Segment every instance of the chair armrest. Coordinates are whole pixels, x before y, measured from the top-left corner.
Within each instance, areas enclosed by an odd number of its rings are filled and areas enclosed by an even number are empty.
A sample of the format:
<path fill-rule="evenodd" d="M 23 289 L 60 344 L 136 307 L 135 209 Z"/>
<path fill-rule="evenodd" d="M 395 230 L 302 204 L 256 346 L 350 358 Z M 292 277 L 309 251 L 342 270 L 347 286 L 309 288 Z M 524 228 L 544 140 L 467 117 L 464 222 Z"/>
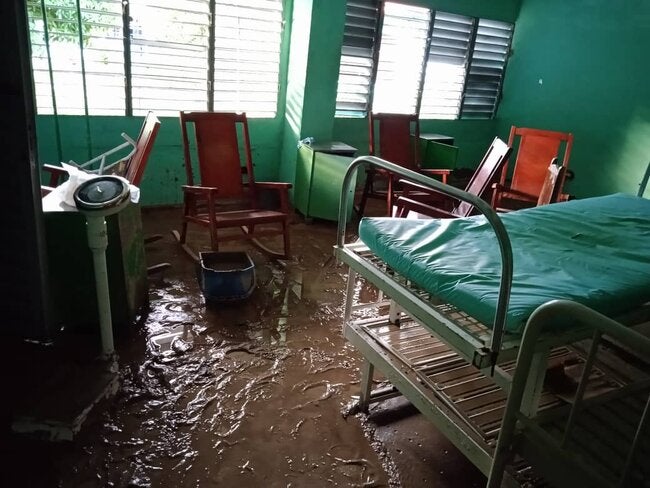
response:
<path fill-rule="evenodd" d="M 433 196 L 440 197 L 447 199 L 452 199 L 454 198 L 441 192 L 435 189 L 427 187 L 418 183 L 413 182 L 409 180 L 400 179 L 399 183 L 402 187 L 404 196 L 408 196 L 409 192 L 418 192 Z"/>
<path fill-rule="evenodd" d="M 508 195 L 514 196 L 527 201 L 531 201 L 536 202 L 538 197 L 524 192 L 509 188 L 498 183 L 494 183 L 492 187 L 495 190 L 500 193 L 502 193 L 501 197 L 505 197 L 508 198 Z"/>
<path fill-rule="evenodd" d="M 284 182 L 255 182 L 255 186 L 259 188 L 264 189 L 276 190 L 280 197 L 280 210 L 284 213 L 289 213 L 289 208 L 288 191 L 292 186 L 292 184 Z"/>
<path fill-rule="evenodd" d="M 255 185 L 261 188 L 269 189 L 282 190 L 288 190 L 293 187 L 291 183 L 279 182 L 255 182 Z"/>
<path fill-rule="evenodd" d="M 47 164 L 42 165 L 42 169 L 50 174 L 50 180 L 48 186 L 53 187 L 57 186 L 61 183 L 59 179 L 68 175 L 67 171 L 62 168 L 63 167 Z"/>
<path fill-rule="evenodd" d="M 184 193 L 188 193 L 196 195 L 203 195 L 203 196 L 218 192 L 218 188 L 214 187 L 194 186 L 186 185 L 182 185 L 182 189 Z"/>
<path fill-rule="evenodd" d="M 421 173 L 428 176 L 432 176 L 436 175 L 438 176 L 442 176 L 441 181 L 446 184 L 447 182 L 447 177 L 453 172 L 449 169 L 438 169 L 420 168 L 419 171 Z"/>
<path fill-rule="evenodd" d="M 422 202 L 414 200 L 407 197 L 401 196 L 398 197 L 396 205 L 398 210 L 396 215 L 399 217 L 406 217 L 408 212 L 412 210 L 430 217 L 437 218 L 457 218 L 458 216 L 445 210 L 437 208 Z"/>
<path fill-rule="evenodd" d="M 427 174 L 444 175 L 448 175 L 452 173 L 452 170 L 448 169 L 438 169 L 424 168 L 420 168 L 419 171 L 420 173 Z"/>

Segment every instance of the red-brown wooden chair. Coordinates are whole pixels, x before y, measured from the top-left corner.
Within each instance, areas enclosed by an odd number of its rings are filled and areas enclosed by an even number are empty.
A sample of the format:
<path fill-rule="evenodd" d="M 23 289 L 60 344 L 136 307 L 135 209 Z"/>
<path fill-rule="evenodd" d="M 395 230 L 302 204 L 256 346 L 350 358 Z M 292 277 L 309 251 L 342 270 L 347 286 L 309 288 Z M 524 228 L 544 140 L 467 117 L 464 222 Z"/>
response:
<path fill-rule="evenodd" d="M 426 216 L 437 218 L 456 218 L 469 216 L 474 208 L 470 203 L 458 201 L 422 185 L 404 180 L 399 180 L 403 188 L 403 193 L 397 199 L 396 205 L 397 209 L 396 216 L 401 217 L 406 217 L 410 211 Z M 495 137 L 465 189 L 467 193 L 483 198 L 493 182 L 498 176 L 511 152 L 511 147 L 497 137 Z M 440 206 L 441 194 L 452 204 L 445 206 Z"/>
<path fill-rule="evenodd" d="M 559 200 L 566 200 L 568 195 L 562 195 L 562 190 L 573 142 L 573 135 L 569 133 L 517 127 L 512 126 L 508 144 L 514 148 L 519 142 L 510 184 L 506 185 L 508 169 L 508 162 L 504 167 L 501 177 L 500 182 L 495 185 L 493 196 L 492 205 L 495 209 L 513 209 L 534 206 L 538 200 L 546 175 L 549 163 L 555 157 L 560 157 L 563 148 L 562 165 L 565 169 L 558 183 Z"/>
<path fill-rule="evenodd" d="M 220 242 L 247 239 L 269 255 L 280 258 L 286 258 L 290 255 L 289 221 L 290 211 L 287 194 L 292 184 L 277 182 L 257 182 L 254 177 L 248 126 L 246 115 L 222 112 L 181 112 L 180 117 L 187 182 L 182 188 L 184 195 L 184 214 L 181 234 L 174 234 L 187 252 L 195 256 L 186 244 L 188 222 L 209 228 L 212 249 L 217 251 Z M 272 190 L 278 196 L 279 210 L 262 208 L 259 194 L 264 190 Z M 276 252 L 261 243 L 257 238 L 283 235 L 283 252 Z M 192 127 L 200 177 L 200 184 L 196 184 L 193 174 L 191 136 Z M 242 232 L 221 234 L 225 228 L 239 228 Z M 239 151 L 243 151 L 245 161 L 243 167 Z"/>
<path fill-rule="evenodd" d="M 424 169 L 420 167 L 419 142 L 419 122 L 417 114 L 374 114 L 370 113 L 368 117 L 369 123 L 369 155 L 375 155 L 400 166 L 432 176 L 439 175 L 446 184 L 447 177 L 452 171 L 448 169 Z M 366 174 L 366 180 L 358 209 L 358 215 L 363 216 L 368 197 L 385 199 L 387 206 L 387 215 L 391 214 L 396 191 L 397 179 L 390 172 L 381 169 L 369 168 Z M 380 191 L 375 188 L 377 178 L 385 179 L 387 187 L 385 191 Z"/>

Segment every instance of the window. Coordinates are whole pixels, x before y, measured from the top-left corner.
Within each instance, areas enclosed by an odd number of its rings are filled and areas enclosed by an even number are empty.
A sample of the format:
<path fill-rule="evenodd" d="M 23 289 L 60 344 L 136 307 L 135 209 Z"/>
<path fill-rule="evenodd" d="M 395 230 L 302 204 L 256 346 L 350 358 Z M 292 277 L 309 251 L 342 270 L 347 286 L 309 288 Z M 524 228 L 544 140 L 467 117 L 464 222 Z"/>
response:
<path fill-rule="evenodd" d="M 209 30 L 209 0 L 129 0 L 131 37 L 130 44 L 132 96 L 133 114 L 144 115 L 150 110 L 154 110 L 160 115 L 177 115 L 179 110 L 206 110 L 208 100 L 208 79 L 207 75 Z"/>
<path fill-rule="evenodd" d="M 372 107 L 374 113 L 402 113 L 409 114 L 416 113 L 424 55 L 426 49 L 430 14 L 428 9 L 387 2 L 385 6 L 382 33 Z"/>
<path fill-rule="evenodd" d="M 426 67 L 426 71 L 420 109 L 421 118 L 444 119 L 456 119 L 459 113 L 463 93 L 474 20 L 469 17 L 436 12 L 433 27 Z"/>
<path fill-rule="evenodd" d="M 227 111 L 238 110 L 254 116 L 271 117 L 276 115 L 279 84 L 280 51 L 282 28 L 282 0 L 216 0 L 215 10 L 214 99 L 214 109 Z"/>
<path fill-rule="evenodd" d="M 465 96 L 462 107 L 462 117 L 485 118 L 491 118 L 496 111 L 501 91 L 505 69 L 513 33 L 513 25 L 508 23 L 479 19 L 475 42 L 470 64 Z"/>
<path fill-rule="evenodd" d="M 27 5 L 29 14 L 35 93 L 39 113 L 50 114 L 56 112 L 63 114 L 83 114 L 87 111 L 96 114 L 123 114 L 125 109 L 123 36 L 122 31 L 122 6 L 120 0 L 45 0 L 28 0 Z"/>
<path fill-rule="evenodd" d="M 359 87 L 357 104 L 351 104 L 350 62 L 346 54 L 354 44 L 348 33 L 353 25 L 353 15 L 359 8 L 360 0 L 348 0 L 345 35 L 343 44 L 337 96 L 337 116 L 365 116 L 368 109 L 368 100 L 372 100 L 373 112 L 419 113 L 421 118 L 443 119 L 472 118 L 492 118 L 498 106 L 514 25 L 504 22 L 480 19 L 417 7 L 395 2 L 384 2 L 383 11 L 373 10 L 378 27 L 368 31 L 375 36 L 365 44 L 372 47 L 372 54 L 366 51 L 364 75 L 370 74 Z"/>
<path fill-rule="evenodd" d="M 283 20 L 283 0 L 27 0 L 37 109 L 38 114 L 141 114 L 153 109 L 160 115 L 176 115 L 179 110 L 222 110 L 245 111 L 251 116 L 274 117 L 277 109 L 281 39 Z"/>
<path fill-rule="evenodd" d="M 375 41 L 378 18 L 378 0 L 348 0 L 339 74 L 336 104 L 336 116 L 350 115 L 363 116 L 367 112 L 369 100 L 369 93 L 372 76 Z"/>

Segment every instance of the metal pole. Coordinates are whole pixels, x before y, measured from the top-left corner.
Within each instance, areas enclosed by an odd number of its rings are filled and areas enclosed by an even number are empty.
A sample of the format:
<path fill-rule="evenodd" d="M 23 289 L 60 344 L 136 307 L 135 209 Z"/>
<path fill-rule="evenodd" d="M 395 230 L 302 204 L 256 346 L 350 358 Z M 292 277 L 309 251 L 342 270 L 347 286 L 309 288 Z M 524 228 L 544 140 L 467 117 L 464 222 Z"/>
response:
<path fill-rule="evenodd" d="M 59 123 L 55 89 L 51 55 L 50 48 L 49 29 L 45 4 L 45 0 L 41 0 L 41 9 L 43 17 L 44 29 L 45 44 L 47 56 L 52 102 L 55 128 L 55 132 L 57 145 L 57 153 L 59 161 L 63 161 L 60 127 Z"/>
<path fill-rule="evenodd" d="M 114 352 L 114 347 L 111 310 L 106 259 L 105 253 L 108 245 L 107 229 L 106 222 L 104 217 L 87 217 L 87 231 L 88 243 L 93 255 L 94 270 L 102 345 L 103 355 L 108 356 Z"/>
<path fill-rule="evenodd" d="M 87 90 L 84 50 L 83 46 L 84 42 L 83 35 L 83 28 L 81 14 L 80 0 L 76 0 L 77 22 L 80 53 L 80 58 L 82 81 L 84 105 L 84 109 L 86 130 L 87 147 L 88 153 L 88 158 L 92 158 L 92 142 L 89 116 Z"/>

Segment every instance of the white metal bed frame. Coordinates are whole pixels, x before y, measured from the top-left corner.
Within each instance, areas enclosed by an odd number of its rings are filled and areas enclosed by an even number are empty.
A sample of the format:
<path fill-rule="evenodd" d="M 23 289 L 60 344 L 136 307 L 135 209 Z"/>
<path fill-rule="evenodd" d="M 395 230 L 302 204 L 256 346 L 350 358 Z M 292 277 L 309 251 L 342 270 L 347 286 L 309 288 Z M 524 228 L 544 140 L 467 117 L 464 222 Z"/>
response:
<path fill-rule="evenodd" d="M 508 484 L 519 485 L 518 479 L 530 472 L 530 460 L 512 461 L 522 432 L 537 431 L 533 428 L 518 430 L 526 419 L 541 417 L 567 404 L 543 388 L 548 364 L 576 351 L 565 346 L 591 336 L 593 327 L 602 328 L 607 334 L 648 347 L 644 337 L 626 327 L 648 319 L 650 307 L 643 307 L 616 322 L 608 319 L 604 327 L 601 314 L 570 301 L 544 305 L 532 315 L 527 329 L 535 330 L 523 336 L 505 333 L 505 322 L 512 281 L 512 253 L 507 233 L 499 217 L 486 202 L 472 195 L 375 157 L 365 156 L 352 162 L 344 178 L 340 209 L 347 209 L 350 185 L 354 184 L 357 167 L 364 164 L 377 166 L 455 198 L 471 203 L 490 223 L 498 240 L 502 262 L 502 271 L 498 303 L 492 328 L 486 326 L 414 285 L 386 265 L 361 242 L 345 243 L 345 215 L 340 215 L 335 253 L 338 259 L 349 266 L 344 322 L 344 335 L 359 349 L 366 359 L 362 374 L 359 408 L 366 411 L 370 403 L 401 394 L 405 396 L 428 418 L 486 475 L 490 474 L 490 486 L 498 486 L 503 479 Z M 580 356 L 586 372 L 581 382 L 569 417 L 568 432 L 581 405 L 586 386 L 592 372 L 601 334 L 595 334 L 591 351 Z M 355 304 L 355 287 L 359 276 L 390 298 L 379 303 Z M 565 332 L 545 332 L 542 327 L 555 312 L 574 319 L 576 326 Z M 375 366 L 383 373 L 393 386 L 372 392 L 372 382 Z M 638 388 L 616 379 L 621 391 Z M 638 425 L 641 432 L 646 422 L 647 407 Z M 362 317 L 356 317 L 364 309 L 371 312 Z M 650 387 L 642 380 L 641 388 Z"/>

